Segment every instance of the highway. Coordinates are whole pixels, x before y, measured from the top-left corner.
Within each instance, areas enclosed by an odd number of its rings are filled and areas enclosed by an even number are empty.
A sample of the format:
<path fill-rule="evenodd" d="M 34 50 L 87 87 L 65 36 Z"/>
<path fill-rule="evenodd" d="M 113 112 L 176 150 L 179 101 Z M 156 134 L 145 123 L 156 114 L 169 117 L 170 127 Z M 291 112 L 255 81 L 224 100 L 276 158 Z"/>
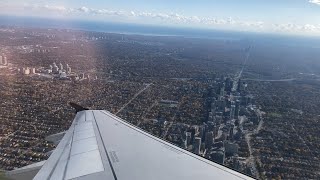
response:
<path fill-rule="evenodd" d="M 293 81 L 297 79 L 295 78 L 292 78 L 288 79 L 280 79 L 276 80 L 275 78 L 275 80 L 269 79 L 242 79 L 245 81 L 252 81 L 267 82 L 284 82 Z"/>
<path fill-rule="evenodd" d="M 238 75 L 236 75 L 236 77 L 234 79 L 233 89 L 231 90 L 236 91 L 238 84 L 238 82 L 241 77 L 245 67 L 250 56 L 251 51 L 252 47 L 250 46 L 245 56 L 244 61 L 242 65 L 242 67 Z"/>
<path fill-rule="evenodd" d="M 251 136 L 260 133 L 258 132 L 262 129 L 263 125 L 263 119 L 261 115 L 260 116 L 261 119 L 256 129 L 251 132 L 246 132 L 245 135 L 245 139 L 247 143 L 249 151 L 250 156 L 248 157 L 247 162 L 251 164 L 254 171 L 255 175 L 257 179 L 260 179 L 260 175 L 257 169 L 256 165 L 260 159 L 254 157 L 253 155 L 253 151 L 251 145 Z"/>
<path fill-rule="evenodd" d="M 115 114 L 116 115 L 119 113 L 126 107 L 138 96 L 144 91 L 149 88 L 152 84 L 147 84 L 146 86 L 134 95 L 132 99 L 131 99 L 118 110 Z"/>

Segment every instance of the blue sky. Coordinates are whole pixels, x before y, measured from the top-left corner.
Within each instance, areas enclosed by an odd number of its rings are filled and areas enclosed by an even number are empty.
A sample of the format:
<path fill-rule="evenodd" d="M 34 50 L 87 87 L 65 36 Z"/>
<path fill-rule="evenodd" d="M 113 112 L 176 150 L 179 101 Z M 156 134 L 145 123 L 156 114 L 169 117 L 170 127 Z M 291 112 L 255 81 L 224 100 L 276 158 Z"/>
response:
<path fill-rule="evenodd" d="M 266 32 L 274 32 L 292 34 L 315 35 L 320 35 L 320 0 L 85 0 L 0 0 L 0 13 L 7 15 L 32 16 L 49 17 L 69 19 L 80 19 L 102 21 L 125 22 L 143 24 L 152 24 L 168 26 L 195 27 L 213 29 L 221 29 Z"/>

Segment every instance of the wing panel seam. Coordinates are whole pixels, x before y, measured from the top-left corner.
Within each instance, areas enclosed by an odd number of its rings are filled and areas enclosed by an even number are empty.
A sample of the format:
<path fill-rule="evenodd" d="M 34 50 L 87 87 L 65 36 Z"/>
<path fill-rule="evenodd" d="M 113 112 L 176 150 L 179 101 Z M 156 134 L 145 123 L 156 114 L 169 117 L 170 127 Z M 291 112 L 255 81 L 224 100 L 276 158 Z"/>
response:
<path fill-rule="evenodd" d="M 95 121 L 95 123 L 97 127 L 97 129 L 99 133 L 99 135 L 103 144 L 103 147 L 105 151 L 110 167 L 115 180 L 117 180 L 117 177 L 114 169 L 109 156 L 107 149 L 105 146 L 105 144 L 103 138 L 102 138 L 100 130 L 96 120 L 96 118 L 93 112 L 92 110 L 92 113 Z"/>

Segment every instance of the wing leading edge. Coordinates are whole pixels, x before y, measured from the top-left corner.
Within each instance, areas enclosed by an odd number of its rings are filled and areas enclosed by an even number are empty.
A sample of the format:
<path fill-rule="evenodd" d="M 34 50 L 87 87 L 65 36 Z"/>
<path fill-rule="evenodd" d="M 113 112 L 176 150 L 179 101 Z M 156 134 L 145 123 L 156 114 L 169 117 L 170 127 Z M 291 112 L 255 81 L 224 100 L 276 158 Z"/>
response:
<path fill-rule="evenodd" d="M 106 111 L 95 110 L 79 111 L 74 121 L 69 129 L 53 153 L 43 166 L 34 179 L 40 180 L 47 179 L 89 179 L 140 180 L 171 180 L 182 179 L 186 180 L 203 179 L 253 179 L 249 177 L 212 162 L 151 135 L 136 127 L 124 121 L 118 117 Z"/>

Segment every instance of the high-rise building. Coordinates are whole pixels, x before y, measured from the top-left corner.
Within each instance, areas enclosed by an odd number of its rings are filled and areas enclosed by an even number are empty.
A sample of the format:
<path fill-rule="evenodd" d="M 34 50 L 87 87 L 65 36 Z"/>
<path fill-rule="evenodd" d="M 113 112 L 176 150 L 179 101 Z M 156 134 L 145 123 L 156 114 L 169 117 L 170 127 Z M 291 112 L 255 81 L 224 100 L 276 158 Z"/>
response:
<path fill-rule="evenodd" d="M 234 132 L 234 125 L 231 125 L 230 129 L 229 130 L 229 135 L 228 139 L 233 140 Z"/>
<path fill-rule="evenodd" d="M 203 141 L 205 139 L 206 129 L 204 125 L 203 125 L 199 127 L 199 136 Z"/>
<path fill-rule="evenodd" d="M 188 131 L 191 132 L 191 142 L 189 143 L 194 144 L 194 140 L 195 136 L 196 135 L 198 131 L 197 126 L 194 126 Z"/>
<path fill-rule="evenodd" d="M 213 144 L 214 140 L 214 136 L 213 131 L 208 132 L 206 133 L 205 142 L 205 147 L 207 148 L 211 148 Z"/>
<path fill-rule="evenodd" d="M 59 65 L 59 69 L 62 70 L 63 70 L 63 66 L 61 62 Z"/>
<path fill-rule="evenodd" d="M 238 81 L 237 87 L 237 91 L 240 92 L 241 90 L 241 86 L 242 82 L 240 78 Z"/>
<path fill-rule="evenodd" d="M 213 131 L 214 129 L 214 122 L 210 121 L 208 121 L 207 124 L 208 127 L 208 131 Z"/>
<path fill-rule="evenodd" d="M 238 92 L 245 91 L 246 90 L 247 84 L 244 82 L 240 80 L 242 79 L 239 79 L 237 89 Z"/>
<path fill-rule="evenodd" d="M 36 73 L 36 69 L 35 68 L 31 68 L 31 74 L 35 74 Z"/>
<path fill-rule="evenodd" d="M 81 73 L 79 76 L 80 79 L 84 79 L 85 76 L 84 73 Z"/>
<path fill-rule="evenodd" d="M 231 105 L 230 112 L 230 119 L 234 119 L 235 115 L 235 110 L 236 106 L 235 105 Z"/>
<path fill-rule="evenodd" d="M 233 87 L 233 80 L 232 82 L 231 78 L 227 78 L 225 82 L 225 91 L 230 92 L 231 92 L 231 91 Z"/>
<path fill-rule="evenodd" d="M 235 118 L 238 119 L 240 110 L 240 100 L 238 100 L 236 101 L 235 110 Z"/>
<path fill-rule="evenodd" d="M 199 137 L 195 137 L 194 144 L 194 148 L 193 146 L 194 150 L 194 154 L 195 153 L 199 155 L 200 154 L 201 146 L 201 138 Z"/>
<path fill-rule="evenodd" d="M 58 66 L 54 66 L 53 68 L 53 72 L 56 73 L 60 72 L 59 71 L 59 70 Z"/>
<path fill-rule="evenodd" d="M 245 91 L 248 85 L 247 83 L 243 82 L 241 85 L 241 89 L 239 90 L 244 91 Z"/>
<path fill-rule="evenodd" d="M 8 65 L 7 57 L 5 56 L 3 56 L 3 65 L 6 65 L 4 66 Z"/>
<path fill-rule="evenodd" d="M 188 147 L 191 143 L 191 132 L 186 132 L 185 135 L 186 133 L 185 147 L 188 148 Z"/>
<path fill-rule="evenodd" d="M 239 171 L 241 166 L 240 161 L 237 159 L 240 157 L 236 156 L 233 156 L 232 159 L 232 166 L 231 164 L 232 169 L 238 170 Z"/>
<path fill-rule="evenodd" d="M 237 154 L 238 152 L 239 147 L 238 144 L 229 142 L 230 141 L 225 141 L 224 144 L 225 149 L 225 153 L 230 155 Z"/>
<path fill-rule="evenodd" d="M 218 100 L 216 104 L 217 104 L 217 106 L 218 110 L 224 112 L 226 105 L 226 104 L 225 100 L 221 99 L 223 100 Z"/>
<path fill-rule="evenodd" d="M 220 88 L 220 96 L 224 96 L 225 94 L 225 87 L 224 86 Z"/>
<path fill-rule="evenodd" d="M 67 74 L 70 74 L 71 72 L 71 67 L 67 66 Z"/>
<path fill-rule="evenodd" d="M 60 78 L 64 79 L 67 78 L 67 74 L 64 72 L 62 72 L 58 75 L 60 75 Z"/>
<path fill-rule="evenodd" d="M 210 159 L 215 162 L 223 165 L 225 160 L 225 154 L 223 150 L 218 150 L 216 151 L 212 151 L 210 154 Z"/>
<path fill-rule="evenodd" d="M 29 75 L 30 73 L 30 69 L 28 67 L 24 69 L 23 74 L 25 75 Z"/>

